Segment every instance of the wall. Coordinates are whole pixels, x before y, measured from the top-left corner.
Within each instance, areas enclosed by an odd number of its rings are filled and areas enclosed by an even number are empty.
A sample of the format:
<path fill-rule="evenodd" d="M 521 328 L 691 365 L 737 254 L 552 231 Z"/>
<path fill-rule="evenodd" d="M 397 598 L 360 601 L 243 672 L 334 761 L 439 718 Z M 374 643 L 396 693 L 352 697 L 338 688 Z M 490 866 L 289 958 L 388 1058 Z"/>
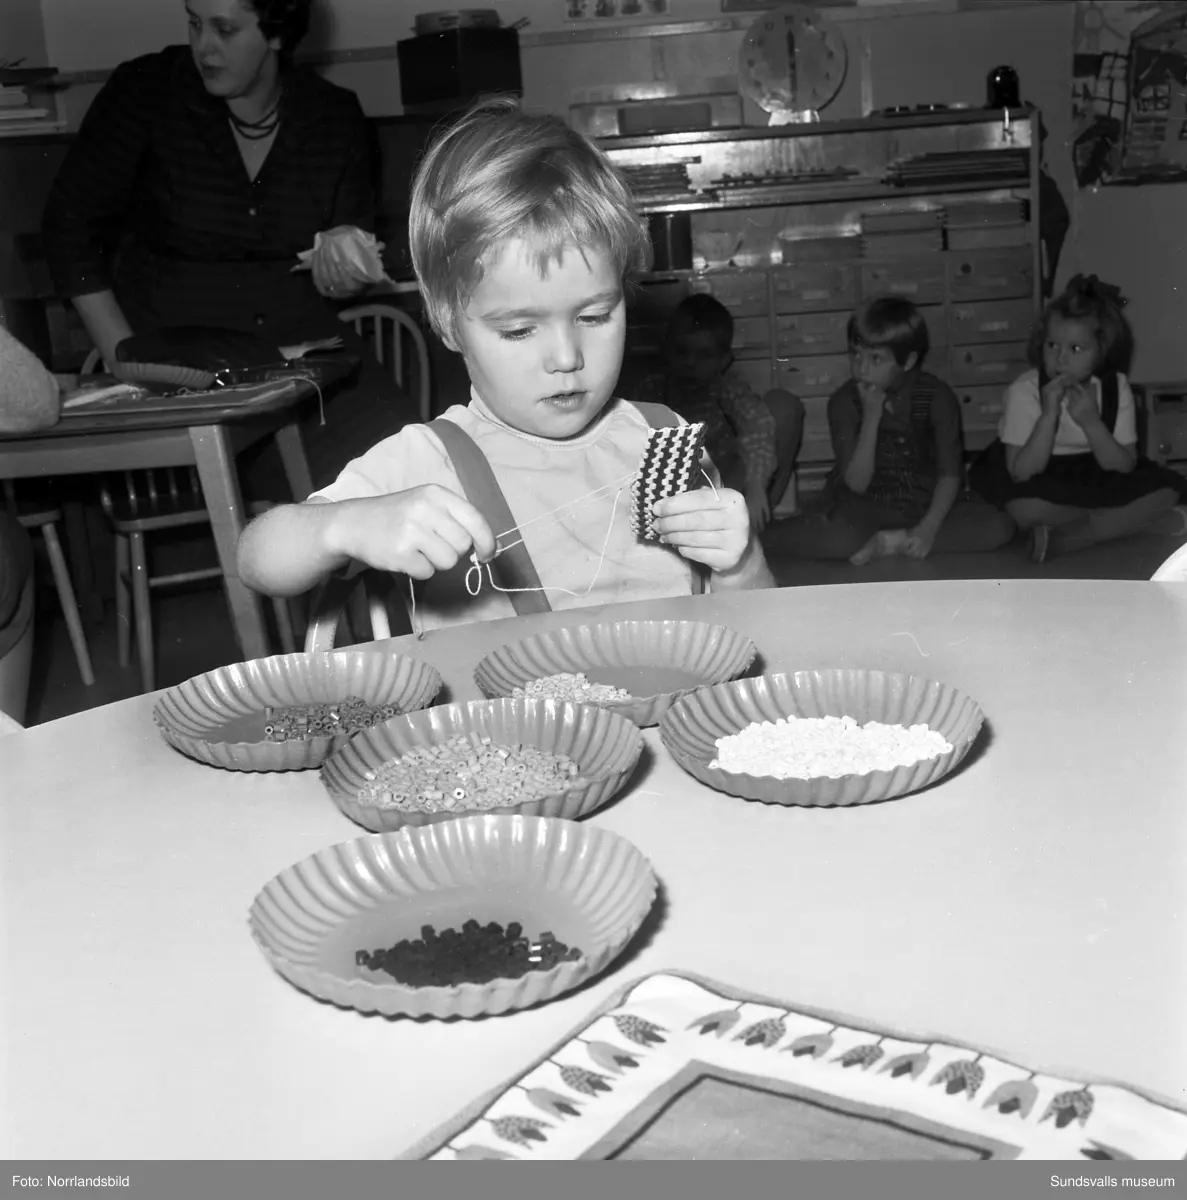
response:
<path fill-rule="evenodd" d="M 24 66 L 41 66 L 47 63 L 47 45 L 40 0 L 4 0 L 0 10 L 0 60 L 13 61 L 24 59 Z"/>

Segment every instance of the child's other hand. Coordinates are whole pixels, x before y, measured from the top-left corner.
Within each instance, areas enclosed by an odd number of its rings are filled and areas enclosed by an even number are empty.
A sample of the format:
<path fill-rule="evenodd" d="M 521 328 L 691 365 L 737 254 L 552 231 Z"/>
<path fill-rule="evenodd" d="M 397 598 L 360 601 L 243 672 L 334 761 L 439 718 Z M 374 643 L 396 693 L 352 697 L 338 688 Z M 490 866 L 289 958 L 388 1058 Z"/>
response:
<path fill-rule="evenodd" d="M 769 521 L 770 517 L 770 503 L 765 488 L 757 484 L 751 484 L 746 488 L 745 499 L 750 519 L 751 526 L 756 533 L 761 533 Z"/>
<path fill-rule="evenodd" d="M 933 547 L 936 536 L 936 531 L 921 523 L 907 531 L 907 537 L 902 549 L 904 556 L 915 559 L 925 559 L 930 553 Z"/>
<path fill-rule="evenodd" d="M 1094 397 L 1089 387 L 1081 383 L 1075 383 L 1070 386 L 1065 393 L 1066 410 L 1070 418 L 1083 428 L 1092 424 L 1100 415 L 1096 405 Z"/>
<path fill-rule="evenodd" d="M 1060 374 L 1051 379 L 1042 390 L 1041 397 L 1041 408 L 1044 413 L 1054 414 L 1058 412 L 1065 394 L 1073 382 L 1070 376 L 1064 374 Z"/>
<path fill-rule="evenodd" d="M 341 502 L 339 518 L 335 520 L 331 537 L 333 550 L 379 570 L 404 573 L 416 579 L 428 579 L 438 571 L 450 569 L 473 549 L 482 562 L 494 557 L 495 538 L 484 516 L 466 500 L 441 485 L 429 484 L 389 495 Z"/>
<path fill-rule="evenodd" d="M 656 530 L 666 543 L 690 560 L 701 562 L 717 572 L 729 571 L 739 563 L 746 551 L 751 535 L 750 514 L 744 497 L 734 490 L 719 488 L 716 495 L 709 489 L 697 489 L 661 499 L 652 507 Z"/>

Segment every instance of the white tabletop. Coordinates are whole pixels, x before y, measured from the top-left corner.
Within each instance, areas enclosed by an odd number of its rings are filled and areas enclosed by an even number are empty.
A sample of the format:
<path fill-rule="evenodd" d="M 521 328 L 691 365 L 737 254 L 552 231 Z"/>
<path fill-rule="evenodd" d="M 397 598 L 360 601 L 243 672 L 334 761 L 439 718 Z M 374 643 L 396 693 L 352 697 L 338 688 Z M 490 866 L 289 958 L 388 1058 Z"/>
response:
<path fill-rule="evenodd" d="M 667 918 L 649 945 L 582 992 L 532 1011 L 477 1022 L 395 1022 L 319 1004 L 275 975 L 250 940 L 245 917 L 257 890 L 279 870 L 327 845 L 366 835 L 331 806 L 315 773 L 254 775 L 220 772 L 179 757 L 155 733 L 149 697 L 124 701 L 0 740 L 2 1022 L 0 1026 L 0 1158 L 389 1158 L 488 1089 L 518 1073 L 626 981 L 666 967 L 692 971 L 744 989 L 898 1028 L 979 1045 L 1033 1067 L 1125 1082 L 1182 1104 L 1187 1073 L 1187 983 L 1182 916 L 1187 909 L 1187 738 L 1187 588 L 1173 583 L 970 581 L 804 588 L 584 610 L 578 618 L 670 615 L 722 620 L 752 635 L 771 670 L 847 665 L 917 672 L 966 690 L 984 707 L 992 737 L 966 768 L 928 792 L 881 805 L 844 810 L 789 809 L 746 802 L 705 788 L 679 770 L 648 730 L 654 768 L 593 821 L 632 839 L 652 860 L 667 894 Z M 574 620 L 572 613 L 465 628 L 391 644 L 436 663 L 460 700 L 478 695 L 468 675 L 485 650 L 534 628 Z"/>

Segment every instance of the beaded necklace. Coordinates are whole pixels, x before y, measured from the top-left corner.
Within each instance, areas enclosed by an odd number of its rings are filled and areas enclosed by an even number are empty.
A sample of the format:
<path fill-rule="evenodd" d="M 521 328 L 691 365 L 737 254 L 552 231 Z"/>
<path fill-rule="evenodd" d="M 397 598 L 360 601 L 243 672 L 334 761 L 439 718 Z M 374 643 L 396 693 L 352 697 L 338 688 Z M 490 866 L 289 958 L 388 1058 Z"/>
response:
<path fill-rule="evenodd" d="M 228 107 L 228 117 L 237 135 L 247 140 L 262 140 L 272 135 L 277 130 L 280 120 L 280 105 L 281 97 L 278 96 L 275 104 L 262 118 L 253 122 L 246 121 L 240 118 Z"/>

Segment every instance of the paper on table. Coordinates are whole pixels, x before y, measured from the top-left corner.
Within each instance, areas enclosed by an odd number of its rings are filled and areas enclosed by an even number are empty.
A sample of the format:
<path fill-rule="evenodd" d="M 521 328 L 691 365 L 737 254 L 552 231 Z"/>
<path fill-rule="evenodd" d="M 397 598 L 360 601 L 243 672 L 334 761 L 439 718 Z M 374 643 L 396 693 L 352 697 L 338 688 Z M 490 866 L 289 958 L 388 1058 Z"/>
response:
<path fill-rule="evenodd" d="M 352 229 L 332 234 L 342 248 L 351 268 L 359 279 L 372 284 L 390 281 L 380 257 L 383 245 L 372 235 L 362 230 Z M 328 235 L 324 232 L 318 232 L 315 237 L 314 248 L 298 253 L 299 264 L 292 268 L 293 272 L 310 269 L 315 251 L 322 246 Z"/>
<path fill-rule="evenodd" d="M 61 404 L 63 410 L 119 399 L 134 399 L 150 395 L 147 389 L 124 383 L 116 383 L 108 386 L 86 387 L 64 397 Z"/>

